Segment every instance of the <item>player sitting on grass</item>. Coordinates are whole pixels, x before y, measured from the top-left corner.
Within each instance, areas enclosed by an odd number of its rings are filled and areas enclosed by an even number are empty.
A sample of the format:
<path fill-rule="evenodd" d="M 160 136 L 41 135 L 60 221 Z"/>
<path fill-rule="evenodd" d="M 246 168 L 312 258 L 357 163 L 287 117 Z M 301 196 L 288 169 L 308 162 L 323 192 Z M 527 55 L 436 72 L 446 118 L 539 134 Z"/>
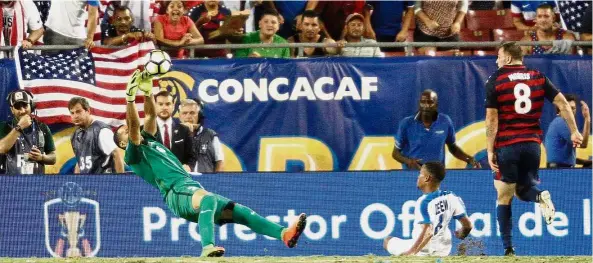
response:
<path fill-rule="evenodd" d="M 289 248 L 295 247 L 300 236 L 306 227 L 306 214 L 300 214 L 297 221 L 287 228 L 268 220 L 257 214 L 249 208 L 234 202 L 222 196 L 206 191 L 199 182 L 193 180 L 173 153 L 160 143 L 155 136 L 159 136 L 157 132 L 156 116 L 152 94 L 152 77 L 143 77 L 140 71 L 136 70 L 129 81 L 126 91 L 127 102 L 126 111 L 126 124 L 118 128 L 114 137 L 117 145 L 125 150 L 125 162 L 130 166 L 134 173 L 159 190 L 167 205 L 174 214 L 189 221 L 198 223 L 201 237 L 202 249 L 201 256 L 212 257 L 221 257 L 225 252 L 224 248 L 214 246 L 214 224 L 236 223 L 248 226 L 254 232 L 276 238 L 283 241 Z M 141 132 L 139 117 L 135 104 L 136 93 L 138 89 L 144 92 L 145 99 L 144 108 L 145 118 L 144 127 Z"/>
<path fill-rule="evenodd" d="M 462 199 L 454 194 L 453 192 L 440 190 L 440 185 L 445 177 L 445 166 L 439 162 L 426 162 L 421 169 L 417 181 L 417 186 L 424 194 L 416 201 L 414 226 L 412 236 L 415 238 L 406 240 L 388 236 L 384 241 L 384 247 L 391 255 L 445 256 L 449 256 L 452 246 L 451 233 L 449 229 L 449 224 L 452 219 L 456 219 L 462 224 L 462 228 L 455 232 L 455 236 L 463 240 L 471 231 L 473 227 L 471 222 L 466 215 L 466 210 Z"/>

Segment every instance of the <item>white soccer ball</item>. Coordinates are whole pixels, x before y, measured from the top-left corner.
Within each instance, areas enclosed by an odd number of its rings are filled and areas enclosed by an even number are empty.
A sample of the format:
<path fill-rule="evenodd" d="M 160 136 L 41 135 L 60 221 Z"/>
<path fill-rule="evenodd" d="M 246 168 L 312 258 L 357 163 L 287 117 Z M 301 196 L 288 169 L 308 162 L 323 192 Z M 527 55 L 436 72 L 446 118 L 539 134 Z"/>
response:
<path fill-rule="evenodd" d="M 171 68 L 172 64 L 170 56 L 164 51 L 155 49 L 151 51 L 147 54 L 146 63 L 144 66 L 144 71 L 153 76 L 157 76 L 162 75 L 168 72 Z"/>

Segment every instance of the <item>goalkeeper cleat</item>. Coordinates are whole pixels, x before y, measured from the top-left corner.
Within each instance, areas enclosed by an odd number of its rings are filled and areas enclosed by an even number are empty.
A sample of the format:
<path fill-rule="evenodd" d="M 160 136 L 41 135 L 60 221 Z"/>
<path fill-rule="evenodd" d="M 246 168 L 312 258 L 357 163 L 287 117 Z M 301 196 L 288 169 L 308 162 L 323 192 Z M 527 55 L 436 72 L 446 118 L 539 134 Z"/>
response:
<path fill-rule="evenodd" d="M 304 230 L 306 226 L 307 222 L 306 221 L 306 214 L 302 213 L 298 216 L 298 220 L 283 232 L 282 239 L 286 246 L 290 248 L 291 248 L 295 247 L 300 236 Z"/>
<path fill-rule="evenodd" d="M 129 102 L 134 102 L 136 97 L 136 93 L 140 83 L 140 76 L 141 74 L 139 70 L 136 70 L 132 75 L 129 80 L 127 84 L 126 91 L 126 100 Z"/>
<path fill-rule="evenodd" d="M 225 251 L 225 249 L 221 247 L 216 247 L 212 245 L 207 245 L 209 246 L 204 247 L 201 254 L 201 257 L 221 257 L 224 255 Z"/>

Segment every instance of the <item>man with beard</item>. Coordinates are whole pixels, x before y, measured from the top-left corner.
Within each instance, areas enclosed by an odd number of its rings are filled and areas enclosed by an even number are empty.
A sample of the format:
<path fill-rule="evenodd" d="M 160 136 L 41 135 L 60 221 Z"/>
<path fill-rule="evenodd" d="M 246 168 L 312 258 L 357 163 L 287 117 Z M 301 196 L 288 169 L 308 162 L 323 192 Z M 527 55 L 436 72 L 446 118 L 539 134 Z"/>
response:
<path fill-rule="evenodd" d="M 285 39 L 275 34 L 278 32 L 280 23 L 279 20 L 279 15 L 276 11 L 268 9 L 264 11 L 259 21 L 259 30 L 247 34 L 241 39 L 240 43 L 247 44 L 255 44 L 288 43 Z M 234 57 L 257 57 L 280 58 L 290 58 L 290 52 L 289 48 L 246 48 L 237 50 Z"/>
<path fill-rule="evenodd" d="M 0 170 L 4 170 L 8 174 L 14 175 L 19 174 L 45 174 L 45 165 L 53 165 L 56 161 L 55 146 L 52 135 L 47 125 L 36 120 L 32 117 L 31 113 L 34 108 L 33 96 L 28 91 L 22 90 L 18 90 L 9 94 L 7 98 L 7 103 L 13 116 L 12 120 L 0 123 L 0 161 Z"/>
<path fill-rule="evenodd" d="M 422 92 L 419 104 L 419 111 L 415 115 L 407 117 L 401 121 L 395 139 L 395 146 L 392 155 L 393 158 L 402 164 L 404 169 L 420 169 L 423 163 L 434 161 L 444 163 L 445 159 L 445 155 L 444 146 L 447 145 L 452 155 L 459 159 L 464 161 L 476 169 L 482 167 L 475 159 L 464 152 L 455 143 L 455 129 L 449 116 L 438 112 L 438 99 L 437 94 L 433 91 L 428 89 Z"/>
<path fill-rule="evenodd" d="M 376 43 L 376 41 L 372 39 L 368 39 L 363 37 L 365 30 L 364 16 L 358 13 L 353 13 L 346 18 L 345 34 L 344 39 L 338 41 L 338 51 L 342 56 L 353 57 L 382 57 L 385 55 L 381 52 L 379 47 L 349 47 L 343 48 L 345 43 Z"/>
<path fill-rule="evenodd" d="M 563 29 L 556 27 L 554 23 L 556 18 L 553 7 L 547 4 L 543 4 L 538 7 L 536 11 L 535 25 L 534 30 L 520 40 L 523 41 L 543 41 L 566 40 L 570 41 L 559 41 L 554 43 L 554 47 L 538 45 L 534 46 L 526 46 L 522 47 L 524 54 L 569 54 L 574 52 L 571 46 L 571 42 L 575 40 L 574 34 Z"/>
<path fill-rule="evenodd" d="M 319 15 L 313 10 L 306 10 L 301 17 L 301 23 L 300 30 L 302 31 L 288 39 L 288 43 L 324 43 L 328 44 L 335 43 L 334 40 L 320 33 L 322 28 L 322 23 L 319 19 Z M 311 48 L 303 48 L 291 49 L 291 53 L 292 57 L 315 57 L 333 55 L 337 53 L 336 48 L 329 47 L 319 48 L 309 47 Z"/>
<path fill-rule="evenodd" d="M 138 28 L 133 25 L 134 19 L 129 8 L 124 6 L 119 6 L 115 8 L 113 17 L 112 18 L 112 22 L 106 30 L 102 34 L 102 43 L 105 45 L 125 45 L 131 42 L 136 41 L 141 41 L 149 40 L 154 41 L 155 37 L 151 32 L 145 32 Z"/>
<path fill-rule="evenodd" d="M 160 135 L 159 141 L 176 156 L 183 165 L 183 167 L 187 172 L 191 171 L 191 165 L 195 163 L 196 159 L 191 148 L 192 144 L 192 136 L 189 128 L 173 121 L 173 111 L 174 107 L 173 96 L 168 91 L 164 90 L 156 94 L 154 97 L 157 115 L 156 121 L 157 123 L 157 130 Z"/>

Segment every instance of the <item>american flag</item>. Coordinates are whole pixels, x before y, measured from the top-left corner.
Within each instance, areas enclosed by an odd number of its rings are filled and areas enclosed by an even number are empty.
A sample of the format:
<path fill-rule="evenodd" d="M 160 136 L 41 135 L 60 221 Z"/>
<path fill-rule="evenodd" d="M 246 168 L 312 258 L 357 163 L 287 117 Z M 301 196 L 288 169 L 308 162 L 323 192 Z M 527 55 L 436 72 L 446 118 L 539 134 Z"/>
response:
<path fill-rule="evenodd" d="M 76 96 L 85 97 L 89 102 L 93 117 L 110 125 L 117 126 L 125 123 L 125 111 L 126 105 L 125 90 L 129 76 L 144 63 L 144 55 L 154 48 L 154 44 L 150 42 L 132 44 L 122 49 L 93 48 L 90 52 L 83 48 L 60 52 L 59 54 L 45 55 L 40 55 L 18 48 L 15 59 L 20 88 L 28 90 L 34 94 L 37 107 L 36 114 L 38 119 L 47 124 L 60 123 L 69 123 L 71 119 L 67 106 L 70 99 Z M 143 98 L 138 98 L 138 107 L 141 119 L 143 116 Z"/>
<path fill-rule="evenodd" d="M 584 23 L 591 23 L 591 21 L 584 21 L 584 15 L 587 9 L 591 7 L 592 1 L 572 1 L 558 1 L 558 5 L 562 20 L 566 29 L 577 32 L 581 32 L 581 27 L 582 29 Z"/>

